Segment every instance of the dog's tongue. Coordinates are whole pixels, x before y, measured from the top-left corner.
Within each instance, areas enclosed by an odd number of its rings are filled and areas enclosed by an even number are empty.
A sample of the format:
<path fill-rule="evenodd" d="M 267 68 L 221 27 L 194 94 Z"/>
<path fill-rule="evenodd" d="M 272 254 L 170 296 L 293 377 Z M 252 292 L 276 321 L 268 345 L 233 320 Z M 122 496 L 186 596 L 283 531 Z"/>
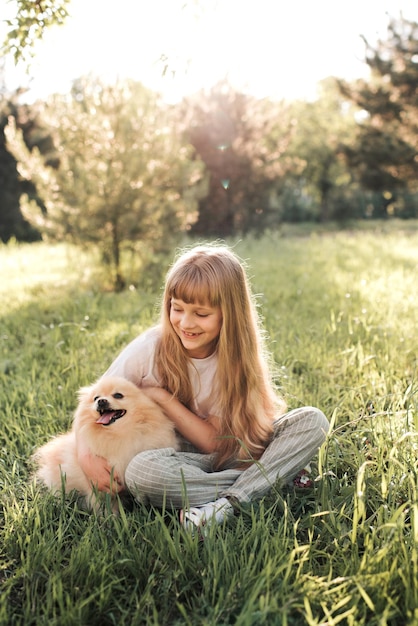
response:
<path fill-rule="evenodd" d="M 99 417 L 96 421 L 97 425 L 98 424 L 108 425 L 112 420 L 115 417 L 116 411 L 106 411 L 106 412 L 99 416 Z"/>

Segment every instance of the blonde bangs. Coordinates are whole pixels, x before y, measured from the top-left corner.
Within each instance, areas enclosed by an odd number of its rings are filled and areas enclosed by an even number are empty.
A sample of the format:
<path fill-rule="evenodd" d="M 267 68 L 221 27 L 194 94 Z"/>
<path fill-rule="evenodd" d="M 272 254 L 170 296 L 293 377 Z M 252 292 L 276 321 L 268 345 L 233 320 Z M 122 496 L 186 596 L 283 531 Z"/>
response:
<path fill-rule="evenodd" d="M 169 279 L 166 290 L 167 297 L 171 300 L 171 298 L 179 299 L 188 304 L 197 304 L 208 305 L 214 307 L 220 306 L 221 302 L 221 296 L 218 282 L 215 276 L 211 277 L 203 268 L 196 265 L 186 265 L 177 269 Z"/>

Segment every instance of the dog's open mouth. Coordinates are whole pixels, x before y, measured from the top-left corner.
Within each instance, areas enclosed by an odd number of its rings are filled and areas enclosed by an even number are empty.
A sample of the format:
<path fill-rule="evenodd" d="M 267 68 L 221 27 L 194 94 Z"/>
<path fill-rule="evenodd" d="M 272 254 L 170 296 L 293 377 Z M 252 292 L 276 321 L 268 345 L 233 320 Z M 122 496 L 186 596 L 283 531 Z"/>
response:
<path fill-rule="evenodd" d="M 100 416 L 96 421 L 96 423 L 101 425 L 108 426 L 112 424 L 117 420 L 121 418 L 126 414 L 126 410 L 122 409 L 116 410 L 110 408 L 105 409 L 98 409 Z"/>

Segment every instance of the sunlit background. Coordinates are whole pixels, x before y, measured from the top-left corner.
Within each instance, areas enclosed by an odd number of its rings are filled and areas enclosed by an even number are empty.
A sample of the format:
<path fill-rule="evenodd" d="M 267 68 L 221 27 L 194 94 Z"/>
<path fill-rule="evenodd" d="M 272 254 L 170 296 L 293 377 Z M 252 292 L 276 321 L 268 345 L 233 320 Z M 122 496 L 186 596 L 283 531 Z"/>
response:
<path fill-rule="evenodd" d="M 52 92 L 68 92 L 72 80 L 91 72 L 111 80 L 117 77 L 131 77 L 160 92 L 168 101 L 175 101 L 203 87 L 209 88 L 221 79 L 227 78 L 234 87 L 259 97 L 286 98 L 314 98 L 318 81 L 330 75 L 352 79 L 368 75 L 368 69 L 364 62 L 364 45 L 361 34 L 372 44 L 385 35 L 389 17 L 399 17 L 400 13 L 407 19 L 418 20 L 418 3 L 414 0 L 353 0 L 346 2 L 331 0 L 295 0 L 288 2 L 275 0 L 147 0 L 71 0 L 69 17 L 64 26 L 49 29 L 43 41 L 36 44 L 36 53 L 28 74 L 23 65 L 16 68 L 10 60 L 6 67 L 5 81 L 8 89 L 29 86 L 28 99 L 42 98 Z M 13 16 L 15 4 L 0 0 L 1 36 L 6 31 L 4 20 Z"/>

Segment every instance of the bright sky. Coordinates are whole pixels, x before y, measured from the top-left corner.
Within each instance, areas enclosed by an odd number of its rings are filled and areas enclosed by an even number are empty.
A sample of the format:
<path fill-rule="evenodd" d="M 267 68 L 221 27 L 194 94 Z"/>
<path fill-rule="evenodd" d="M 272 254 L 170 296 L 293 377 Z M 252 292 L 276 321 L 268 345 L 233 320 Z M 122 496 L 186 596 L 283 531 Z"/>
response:
<path fill-rule="evenodd" d="M 54 27 L 38 46 L 29 79 L 19 67 L 7 66 L 6 85 L 9 89 L 30 84 L 31 90 L 27 98 L 43 97 L 53 92 L 68 92 L 72 80 L 89 72 L 109 78 L 129 76 L 162 93 L 168 99 L 174 101 L 203 87 L 209 87 L 226 76 L 236 88 L 248 91 L 258 97 L 289 98 L 314 97 L 318 81 L 330 75 L 352 79 L 367 75 L 367 67 L 364 62 L 364 45 L 359 35 L 364 35 L 372 44 L 378 37 L 385 38 L 389 16 L 398 18 L 401 10 L 405 18 L 418 21 L 418 0 L 117 0 L 71 0 L 70 9 L 71 16 L 63 27 Z M 0 21 L 13 14 L 14 1 L 0 0 Z M 168 56 L 169 70 L 163 77 L 162 54 Z M 4 24 L 0 24 L 0 36 L 4 33 Z"/>

